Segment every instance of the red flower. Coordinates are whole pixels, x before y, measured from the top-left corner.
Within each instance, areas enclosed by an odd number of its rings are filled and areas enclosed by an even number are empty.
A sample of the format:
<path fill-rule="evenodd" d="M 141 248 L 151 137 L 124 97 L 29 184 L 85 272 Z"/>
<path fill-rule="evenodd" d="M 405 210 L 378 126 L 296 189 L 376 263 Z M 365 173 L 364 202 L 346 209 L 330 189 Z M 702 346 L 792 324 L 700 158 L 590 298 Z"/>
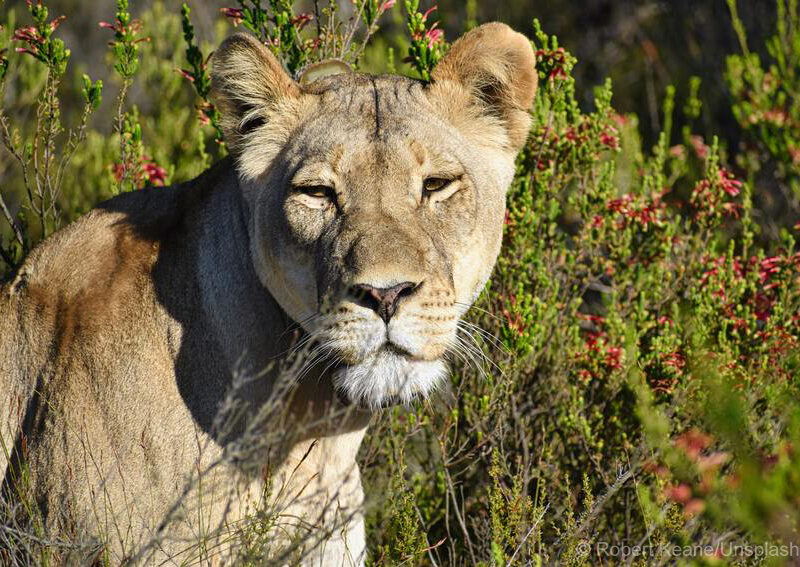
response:
<path fill-rule="evenodd" d="M 621 363 L 622 349 L 618 347 L 608 347 L 606 351 L 604 363 L 612 369 L 617 370 L 621 368 Z"/>
<path fill-rule="evenodd" d="M 633 199 L 628 193 L 620 198 L 610 201 L 607 205 L 608 210 L 614 212 L 625 214 L 629 211 L 629 206 Z"/>
<path fill-rule="evenodd" d="M 438 22 L 433 25 L 433 27 L 425 33 L 425 37 L 427 40 L 429 50 L 438 42 L 443 38 L 443 33 L 440 29 L 436 28 Z"/>
<path fill-rule="evenodd" d="M 761 284 L 765 283 L 774 275 L 780 272 L 782 260 L 784 260 L 780 257 L 776 256 L 776 257 L 765 258 L 760 264 L 759 275 Z"/>
<path fill-rule="evenodd" d="M 673 368 L 678 375 L 682 374 L 682 370 L 685 365 L 685 358 L 678 352 L 676 351 L 671 353 L 663 355 L 663 363 L 665 366 Z"/>
<path fill-rule="evenodd" d="M 704 142 L 703 137 L 695 135 L 690 138 L 695 152 L 698 158 L 702 159 L 706 158 L 708 154 L 709 148 Z"/>
<path fill-rule="evenodd" d="M 684 504 L 688 502 L 692 495 L 691 488 L 687 484 L 683 483 L 678 485 L 667 487 L 665 490 L 665 495 L 667 498 L 680 504 Z"/>
<path fill-rule="evenodd" d="M 38 31 L 35 27 L 30 26 L 30 27 L 19 28 L 15 30 L 12 36 L 12 40 L 40 43 L 43 38 L 40 35 Z"/>
<path fill-rule="evenodd" d="M 55 31 L 60 24 L 66 19 L 66 15 L 61 15 L 50 22 L 49 26 L 51 32 Z"/>
<path fill-rule="evenodd" d="M 730 203 L 723 203 L 722 207 L 725 214 L 733 218 L 738 219 L 740 218 L 740 212 L 742 205 L 738 203 L 728 202 Z"/>
<path fill-rule="evenodd" d="M 302 13 L 292 19 L 291 22 L 298 30 L 302 30 L 314 17 L 309 13 Z"/>
<path fill-rule="evenodd" d="M 682 449 L 690 459 L 695 460 L 700 456 L 701 452 L 709 446 L 713 440 L 711 436 L 696 429 L 692 429 L 681 435 L 675 442 L 676 447 Z"/>
<path fill-rule="evenodd" d="M 142 156 L 139 160 L 138 167 L 133 166 L 134 171 L 132 176 L 135 186 L 143 185 L 145 181 L 154 186 L 164 186 L 166 182 L 167 172 L 164 168 L 158 165 L 153 159 L 148 156 Z M 112 172 L 117 182 L 121 181 L 125 175 L 126 171 L 126 166 L 120 162 L 112 166 Z"/>
<path fill-rule="evenodd" d="M 237 8 L 221 8 L 220 11 L 225 17 L 230 19 L 233 26 L 236 27 L 243 21 L 244 17 L 244 10 Z"/>
<path fill-rule="evenodd" d="M 670 156 L 677 158 L 684 158 L 686 154 L 685 148 L 682 144 L 678 144 L 670 148 L 669 152 Z"/>
<path fill-rule="evenodd" d="M 601 316 L 597 315 L 593 315 L 587 314 L 582 317 L 598 326 L 602 326 L 605 322 L 605 318 Z"/>
<path fill-rule="evenodd" d="M 152 185 L 159 186 L 163 186 L 166 181 L 167 171 L 162 167 L 158 165 L 149 157 L 143 157 L 143 167 L 145 176 Z"/>
<path fill-rule="evenodd" d="M 722 188 L 728 195 L 734 197 L 738 195 L 743 182 L 735 180 L 733 174 L 724 169 L 719 169 L 719 181 Z"/>
<path fill-rule="evenodd" d="M 434 5 L 425 12 L 422 15 L 422 22 L 426 21 L 428 16 L 434 11 L 437 10 L 438 6 Z"/>
<path fill-rule="evenodd" d="M 557 78 L 562 79 L 568 78 L 565 68 L 566 62 L 566 53 L 563 48 L 558 48 L 555 50 L 537 50 L 535 55 L 538 61 L 551 60 L 553 67 L 548 77 L 552 82 Z"/>
<path fill-rule="evenodd" d="M 604 145 L 610 148 L 615 150 L 619 148 L 619 140 L 617 136 L 617 132 L 612 129 L 609 131 L 603 131 L 600 135 L 600 142 Z"/>
<path fill-rule="evenodd" d="M 44 36 L 40 34 L 37 28 L 30 26 L 16 29 L 12 36 L 12 40 L 21 41 L 28 45 L 25 47 L 18 47 L 14 49 L 18 53 L 25 53 L 40 59 L 40 51 L 44 44 L 45 40 Z"/>
<path fill-rule="evenodd" d="M 185 78 L 189 81 L 193 83 L 195 82 L 195 78 L 194 77 L 189 71 L 182 69 L 177 69 L 178 72 Z"/>

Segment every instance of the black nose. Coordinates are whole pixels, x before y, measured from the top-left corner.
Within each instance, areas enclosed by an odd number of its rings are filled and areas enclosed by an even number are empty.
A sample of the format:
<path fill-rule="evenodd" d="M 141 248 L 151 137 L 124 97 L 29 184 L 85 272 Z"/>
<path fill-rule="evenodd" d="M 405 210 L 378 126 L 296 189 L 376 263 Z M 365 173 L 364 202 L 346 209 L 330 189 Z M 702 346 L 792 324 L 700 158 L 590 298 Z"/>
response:
<path fill-rule="evenodd" d="M 356 284 L 352 286 L 351 293 L 361 304 L 374 310 L 387 325 L 395 313 L 399 302 L 402 297 L 410 296 L 418 289 L 419 285 L 412 282 L 404 282 L 388 288 L 379 288 L 366 284 Z"/>

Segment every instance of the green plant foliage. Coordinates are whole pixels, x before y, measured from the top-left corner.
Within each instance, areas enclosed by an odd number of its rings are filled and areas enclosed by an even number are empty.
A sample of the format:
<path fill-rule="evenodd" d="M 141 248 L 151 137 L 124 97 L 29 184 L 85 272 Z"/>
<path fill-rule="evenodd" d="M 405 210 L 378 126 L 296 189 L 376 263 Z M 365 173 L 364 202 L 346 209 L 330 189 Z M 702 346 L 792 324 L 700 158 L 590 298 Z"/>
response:
<path fill-rule="evenodd" d="M 727 0 L 733 23 L 740 45 L 741 53 L 727 57 L 725 78 L 732 96 L 732 111 L 749 144 L 736 160 L 751 182 L 759 172 L 768 173 L 772 168 L 777 182 L 791 194 L 790 209 L 795 213 L 800 210 L 800 97 L 800 72 L 800 21 L 796 2 L 792 0 L 776 0 L 776 33 L 766 41 L 768 60 L 763 62 L 758 50 L 751 51 L 748 45 L 745 25 L 739 16 L 736 0 Z M 765 162 L 771 165 L 764 171 Z"/>
<path fill-rule="evenodd" d="M 405 8 L 407 16 L 407 28 L 411 41 L 408 50 L 408 59 L 421 78 L 427 81 L 431 79 L 431 72 L 441 58 L 445 44 L 443 31 L 438 28 L 438 22 L 428 24 L 428 19 L 437 6 L 433 6 L 423 13 L 419 12 L 419 0 L 405 0 Z"/>

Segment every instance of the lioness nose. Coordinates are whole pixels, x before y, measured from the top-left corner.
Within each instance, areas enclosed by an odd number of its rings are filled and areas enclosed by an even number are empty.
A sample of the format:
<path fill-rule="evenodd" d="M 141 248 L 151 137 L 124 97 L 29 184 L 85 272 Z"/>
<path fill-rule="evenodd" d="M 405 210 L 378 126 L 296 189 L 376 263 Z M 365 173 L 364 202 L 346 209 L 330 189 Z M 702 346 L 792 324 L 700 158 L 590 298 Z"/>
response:
<path fill-rule="evenodd" d="M 411 295 L 418 289 L 419 285 L 411 282 L 404 282 L 388 288 L 379 288 L 366 284 L 356 284 L 351 287 L 353 295 L 365 305 L 374 310 L 387 325 L 395 313 L 400 299 Z"/>

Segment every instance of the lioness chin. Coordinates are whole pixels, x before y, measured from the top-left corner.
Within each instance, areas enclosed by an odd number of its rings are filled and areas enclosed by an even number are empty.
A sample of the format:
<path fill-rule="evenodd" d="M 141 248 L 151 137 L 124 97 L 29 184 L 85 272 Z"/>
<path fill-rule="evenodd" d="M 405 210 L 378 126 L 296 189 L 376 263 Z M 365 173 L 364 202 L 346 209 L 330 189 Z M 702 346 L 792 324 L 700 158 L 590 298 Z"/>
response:
<path fill-rule="evenodd" d="M 274 561 L 337 565 L 362 564 L 366 550 L 361 511 L 363 498 L 355 457 L 373 408 L 428 395 L 444 379 L 446 353 L 456 345 L 457 323 L 486 284 L 500 248 L 506 191 L 513 177 L 515 156 L 526 140 L 537 76 L 531 43 L 503 24 L 487 24 L 456 41 L 427 84 L 402 77 L 338 73 L 298 85 L 258 40 L 240 33 L 229 38 L 214 55 L 212 84 L 231 156 L 196 179 L 167 189 L 146 189 L 109 200 L 35 249 L 0 296 L 0 469 L 5 499 L 31 498 L 48 532 L 84 531 L 98 537 L 115 562 L 234 562 L 236 534 L 249 512 L 269 508 Z M 299 363 L 293 357 L 303 343 L 309 352 Z"/>

